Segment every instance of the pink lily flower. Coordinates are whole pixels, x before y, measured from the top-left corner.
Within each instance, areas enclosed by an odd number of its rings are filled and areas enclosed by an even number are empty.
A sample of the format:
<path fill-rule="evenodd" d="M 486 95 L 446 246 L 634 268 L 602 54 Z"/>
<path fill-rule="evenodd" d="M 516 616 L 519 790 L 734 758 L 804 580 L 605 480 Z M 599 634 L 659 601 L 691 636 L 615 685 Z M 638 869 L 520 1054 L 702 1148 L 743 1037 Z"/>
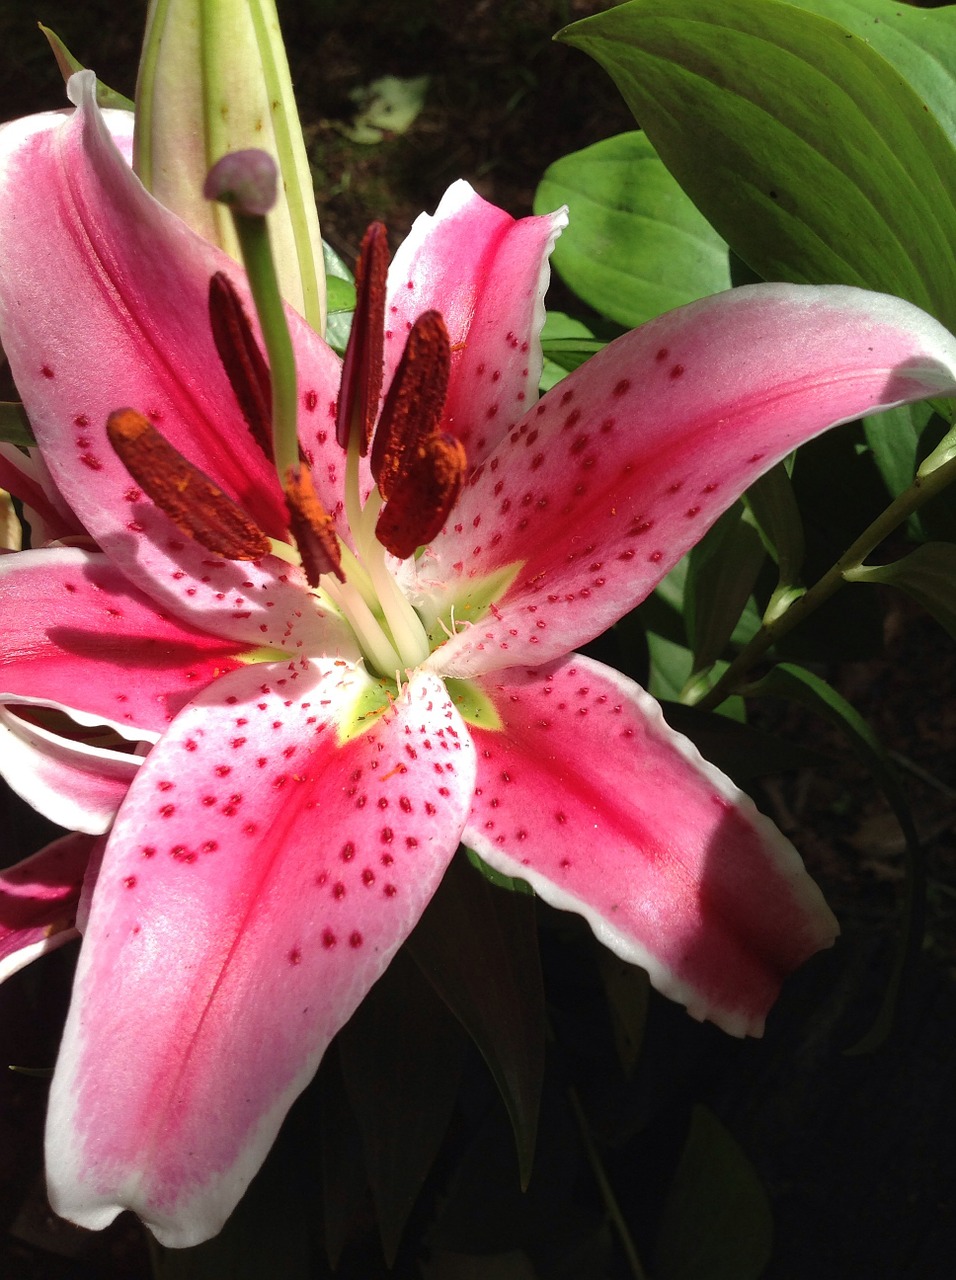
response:
<path fill-rule="evenodd" d="M 415 925 L 461 840 L 501 873 L 524 877 L 547 902 L 583 914 L 606 946 L 648 969 L 658 989 L 735 1034 L 757 1034 L 786 974 L 835 937 L 836 924 L 791 846 L 738 789 L 665 724 L 656 703 L 629 679 L 574 651 L 636 605 L 749 483 L 790 450 L 833 424 L 879 408 L 956 390 L 956 340 L 909 304 L 851 289 L 766 286 L 738 290 L 671 313 L 618 340 L 536 403 L 547 257 L 565 215 L 514 220 L 459 183 L 413 229 L 388 273 L 382 362 L 387 387 L 422 313 L 440 312 L 449 338 L 422 338 L 434 430 L 421 449 L 468 464 L 434 506 L 452 508 L 421 554 L 385 554 L 374 528 L 393 545 L 421 530 L 415 502 L 442 486 L 392 450 L 397 477 L 381 519 L 368 465 L 335 439 L 341 362 L 295 314 L 289 314 L 299 373 L 299 439 L 343 558 L 310 575 L 276 553 L 230 560 L 187 535 L 132 477 L 106 438 L 109 415 L 129 404 L 234 501 L 263 538 L 288 541 L 290 515 L 274 470 L 249 431 L 209 328 L 209 277 L 223 272 L 246 297 L 242 273 L 150 198 L 114 150 L 84 74 L 71 81 L 77 112 L 10 125 L 0 136 L 0 335 L 54 484 L 96 548 L 54 546 L 0 557 L 0 701 L 8 712 L 51 708 L 151 747 L 119 778 L 88 756 L 86 839 L 112 825 L 89 902 L 74 994 L 51 1092 L 46 1155 L 51 1198 L 57 1212 L 95 1229 L 130 1207 L 167 1246 L 188 1246 L 216 1233 L 261 1163 L 290 1104 L 313 1075 L 327 1046 Z M 10 951 L 37 945 L 36 928 L 65 919 L 78 894 L 73 863 L 66 873 L 8 873 L 0 897 Z M 49 779 L 33 793 L 55 818 L 67 790 L 45 739 L 33 747 Z M 371 376 L 370 418 L 377 412 L 375 334 L 351 367 Z M 306 565 L 322 558 L 308 534 L 299 539 Z"/>

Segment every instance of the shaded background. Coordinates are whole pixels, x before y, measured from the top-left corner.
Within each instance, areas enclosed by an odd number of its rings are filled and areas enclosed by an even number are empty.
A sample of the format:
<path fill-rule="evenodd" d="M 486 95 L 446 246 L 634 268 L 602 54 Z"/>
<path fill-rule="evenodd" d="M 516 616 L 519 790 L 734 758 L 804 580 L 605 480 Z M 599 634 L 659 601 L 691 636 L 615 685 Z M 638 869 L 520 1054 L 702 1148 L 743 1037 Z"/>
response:
<path fill-rule="evenodd" d="M 395 1276 L 458 1280 L 466 1276 L 584 1280 L 628 1275 L 568 1112 L 567 1085 L 575 1084 L 642 1255 L 649 1261 L 666 1190 L 696 1102 L 708 1104 L 743 1145 L 770 1195 L 776 1243 L 767 1280 L 934 1280 L 952 1275 L 956 1250 L 956 1070 L 954 1064 L 956 717 L 952 644 L 930 620 L 887 594 L 882 649 L 834 665 L 825 672 L 902 758 L 916 818 L 927 843 L 931 882 L 929 924 L 923 959 L 906 983 L 897 1033 L 881 1051 L 862 1059 L 843 1053 L 874 1013 L 886 983 L 900 902 L 902 841 L 882 799 L 836 738 L 801 714 L 760 712 L 763 727 L 832 754 L 832 764 L 765 781 L 758 800 L 796 842 L 843 923 L 845 937 L 792 981 L 761 1043 L 738 1044 L 652 997 L 643 1057 L 631 1079 L 618 1071 L 607 1010 L 594 975 L 594 949 L 585 931 L 541 911 L 547 994 L 562 1053 L 549 1064 L 538 1162 L 527 1197 L 518 1191 L 511 1134 L 483 1067 L 473 1052 L 465 1059 L 462 1101 L 399 1253 Z M 536 183 L 551 160 L 634 124 L 610 82 L 583 55 L 550 43 L 559 27 L 608 4 L 550 0 L 479 0 L 475 3 L 373 0 L 279 0 L 313 166 L 324 235 L 351 266 L 366 222 L 384 216 L 397 244 L 420 209 L 433 209 L 447 183 L 460 176 L 515 215 L 529 213 Z M 41 1157 L 45 1079 L 5 1071 L 0 1082 L 0 1274 L 10 1280 L 146 1280 L 150 1266 L 139 1228 L 129 1220 L 97 1235 L 77 1231 L 51 1216 L 43 1195 Z M 40 18 L 110 85 L 132 94 L 144 6 L 81 0 L 42 4 L 6 0 L 0 11 L 0 120 L 64 103 L 58 72 L 35 23 Z M 68 995 L 74 948 L 66 948 L 12 979 L 0 992 L 0 1064 L 51 1067 Z M 424 109 L 408 132 L 362 147 L 345 135 L 356 106 L 349 94 L 385 74 L 431 77 Z M 1 858 L 8 863 L 43 844 L 47 830 L 24 806 L 4 795 Z M 356 1220 L 338 1274 L 368 1280 L 385 1273 L 371 1212 Z M 315 1129 L 308 1096 L 295 1112 L 298 1136 L 281 1141 L 273 1163 L 299 1172 L 314 1150 Z M 197 1259 L 195 1276 L 231 1277 L 226 1263 L 205 1256 Z M 495 1258 L 456 1272 L 448 1258 Z M 319 1247 L 310 1274 L 327 1275 Z M 517 1270 L 517 1255 L 533 1260 L 534 1272 Z M 557 284 L 560 305 L 574 305 Z"/>

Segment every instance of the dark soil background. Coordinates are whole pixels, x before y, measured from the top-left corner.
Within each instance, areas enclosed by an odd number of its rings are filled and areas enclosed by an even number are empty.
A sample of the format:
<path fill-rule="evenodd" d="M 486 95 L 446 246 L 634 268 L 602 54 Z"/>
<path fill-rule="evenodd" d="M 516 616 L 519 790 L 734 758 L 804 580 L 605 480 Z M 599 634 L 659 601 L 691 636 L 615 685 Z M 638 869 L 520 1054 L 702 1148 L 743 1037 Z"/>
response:
<path fill-rule="evenodd" d="M 692 1101 L 710 1104 L 746 1150 L 770 1194 L 775 1216 L 775 1249 L 766 1280 L 945 1280 L 956 1272 L 956 847 L 956 710 L 952 643 L 933 622 L 895 597 L 886 596 L 883 652 L 827 671 L 897 755 L 927 851 L 930 894 L 925 946 L 906 978 L 896 1030 L 884 1047 L 865 1057 L 845 1053 L 877 1009 L 890 971 L 902 898 L 902 839 L 882 796 L 832 733 L 803 715 L 761 712 L 763 727 L 827 752 L 833 763 L 765 782 L 759 800 L 800 848 L 844 925 L 844 938 L 793 980 L 761 1043 L 736 1044 L 654 999 L 642 1067 L 630 1092 L 620 1094 L 579 1054 L 577 1087 L 604 1129 L 625 1214 L 646 1258 L 651 1258 L 654 1223 Z M 367 221 L 384 216 L 397 243 L 421 208 L 433 208 L 448 181 L 461 176 L 516 216 L 529 213 L 536 182 L 552 159 L 633 125 L 610 82 L 583 55 L 551 43 L 550 35 L 571 20 L 610 5 L 573 0 L 434 0 L 278 0 L 313 160 L 324 235 L 350 264 Z M 0 1275 L 7 1280 L 146 1280 L 151 1271 L 138 1225 L 126 1219 L 100 1235 L 80 1232 L 51 1215 L 43 1193 L 41 1153 L 46 1081 L 33 1075 L 4 1072 L 0 1080 Z M 132 94 L 144 6 L 94 0 L 5 0 L 0 10 L 0 119 L 64 104 L 62 85 L 35 21 L 50 25 L 108 84 Z M 68 947 L 12 979 L 0 992 L 0 1064 L 51 1067 L 66 1006 L 73 957 Z M 342 133 L 354 110 L 349 92 L 387 74 L 432 76 L 425 107 L 408 133 L 360 147 Z M 0 859 L 10 863 L 48 838 L 40 821 L 5 794 Z M 340 1275 L 370 1280 L 386 1271 L 373 1245 L 345 1255 Z M 539 1274 L 611 1278 L 628 1274 L 611 1251 L 601 1261 Z M 637 1128 L 651 1133 L 657 1162 L 639 1168 L 624 1137 Z M 422 1270 L 414 1240 L 399 1257 L 398 1277 L 440 1274 Z M 454 1274 L 487 1279 L 523 1274 L 490 1262 Z M 572 1192 L 585 1211 L 597 1203 L 593 1190 Z M 592 1032 L 583 1010 L 594 994 L 582 988 L 580 1020 Z M 214 1267 L 189 1273 L 226 1280 Z"/>

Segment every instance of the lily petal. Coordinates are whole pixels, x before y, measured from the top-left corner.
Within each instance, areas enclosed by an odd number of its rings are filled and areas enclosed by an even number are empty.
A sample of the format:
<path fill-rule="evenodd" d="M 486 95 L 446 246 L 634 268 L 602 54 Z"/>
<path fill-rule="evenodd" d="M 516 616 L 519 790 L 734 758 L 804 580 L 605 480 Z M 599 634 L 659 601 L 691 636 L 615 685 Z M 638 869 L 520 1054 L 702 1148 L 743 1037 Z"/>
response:
<path fill-rule="evenodd" d="M 82 534 L 83 530 L 56 492 L 46 468 L 39 457 L 30 457 L 12 445 L 0 443 L 0 485 L 19 498 L 27 510 L 27 517 L 31 527 L 33 545 L 38 546 L 45 541 Z"/>
<path fill-rule="evenodd" d="M 550 279 L 549 254 L 568 219 L 566 210 L 518 220 L 480 198 L 465 181 L 457 181 L 447 190 L 434 215 L 420 214 L 394 258 L 389 272 L 385 338 L 386 388 L 398 363 L 410 325 L 427 309 L 441 311 L 452 347 L 452 366 L 442 429 L 462 439 L 472 464 L 480 462 L 535 400 L 542 366 L 540 335 L 545 316 L 544 297 Z"/>
<path fill-rule="evenodd" d="M 164 1244 L 184 1247 L 216 1233 L 268 1151 L 287 1108 L 311 1077 L 330 1039 L 349 1016 L 415 924 L 456 848 L 474 784 L 474 747 L 441 682 L 418 673 L 392 707 L 360 734 L 362 700 L 379 689 L 362 671 L 331 662 L 250 669 L 225 676 L 186 709 L 145 762 L 117 818 L 96 886 L 50 1102 L 47 1149 L 51 1201 L 56 1211 L 88 1227 L 104 1227 L 124 1206 L 135 1209 Z"/>
<path fill-rule="evenodd" d="M 95 842 L 91 836 L 71 834 L 58 839 L 33 856 L 0 873 L 0 982 L 35 959 L 78 936 L 76 916 L 85 874 Z"/>
<path fill-rule="evenodd" d="M 146 414 L 170 442 L 217 483 L 272 537 L 285 535 L 286 511 L 274 469 L 248 431 L 214 344 L 208 317 L 208 282 L 216 270 L 230 274 L 243 298 L 249 297 L 242 274 L 226 255 L 205 242 L 148 195 L 114 146 L 95 102 L 93 73 L 81 71 L 69 83 L 79 108 L 69 117 L 47 116 L 14 123 L 0 135 L 0 338 L 39 443 L 60 492 L 99 546 L 137 583 L 182 616 L 227 634 L 249 639 L 255 621 L 244 632 L 226 596 L 249 575 L 229 564 L 230 583 L 190 597 L 174 581 L 183 537 L 166 516 L 144 501 L 106 439 L 105 424 L 110 412 L 129 405 Z M 318 463 L 316 481 L 327 509 L 334 510 L 321 440 L 338 378 L 339 360 L 290 308 L 302 389 L 301 438 Z M 202 549 L 196 546 L 196 579 L 201 577 Z M 334 432 L 327 452 L 333 465 Z"/>
<path fill-rule="evenodd" d="M 108 829 L 141 762 L 141 757 L 66 739 L 29 722 L 0 706 L 0 773 L 14 790 L 36 810 L 55 823 L 73 831 L 89 834 L 101 834 Z"/>
<path fill-rule="evenodd" d="M 474 682 L 493 702 L 503 723 L 500 731 L 472 729 L 479 755 L 476 794 L 462 839 L 496 870 L 525 879 L 551 905 L 583 914 L 600 941 L 625 960 L 646 967 L 655 986 L 699 1019 L 710 1019 L 734 1035 L 757 1034 L 785 976 L 837 936 L 837 924 L 792 846 L 733 783 L 699 755 L 694 745 L 668 728 L 656 701 L 624 676 L 578 654 L 537 671 L 513 670 Z"/>
<path fill-rule="evenodd" d="M 448 675 L 467 676 L 515 664 L 544 662 L 592 639 L 642 600 L 742 491 L 789 451 L 833 425 L 893 405 L 956 391 L 956 339 L 933 319 L 902 300 L 845 287 L 756 285 L 707 298 L 660 317 L 614 342 L 552 389 L 509 435 L 466 488 L 445 529 L 419 563 L 420 590 L 454 606 L 457 619 L 469 618 L 469 579 L 481 600 L 485 579 L 509 565 L 521 567 L 492 613 L 433 653 L 430 665 Z"/>
<path fill-rule="evenodd" d="M 102 554 L 71 548 L 52 548 L 0 558 L 0 607 L 4 620 L 6 641 L 0 656 L 0 702 L 21 702 L 59 707 L 83 724 L 107 723 L 128 739 L 156 738 L 193 694 L 224 673 L 240 666 L 248 648 L 207 634 L 160 613 Z"/>

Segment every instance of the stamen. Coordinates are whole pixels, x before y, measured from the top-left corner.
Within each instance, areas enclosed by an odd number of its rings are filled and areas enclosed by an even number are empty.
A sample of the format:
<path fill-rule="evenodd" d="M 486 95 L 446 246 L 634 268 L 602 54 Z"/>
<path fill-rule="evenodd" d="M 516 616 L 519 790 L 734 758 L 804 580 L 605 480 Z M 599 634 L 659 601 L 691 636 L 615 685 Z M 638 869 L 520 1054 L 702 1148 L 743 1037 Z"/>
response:
<path fill-rule="evenodd" d="M 384 224 L 377 222 L 370 225 L 364 236 L 356 269 L 356 306 L 344 361 L 337 413 L 337 439 L 341 448 L 348 450 L 351 442 L 357 444 L 362 457 L 366 455 L 378 407 L 383 373 L 384 317 L 388 256 L 387 234 Z"/>
<path fill-rule="evenodd" d="M 435 433 L 441 418 L 447 390 L 450 365 L 450 344 L 444 321 L 438 311 L 427 311 L 416 320 L 408 336 L 401 360 L 389 388 L 372 445 L 371 470 L 382 496 L 387 499 L 391 496 L 395 481 L 422 441 Z"/>
<path fill-rule="evenodd" d="M 268 460 L 273 461 L 271 418 L 272 393 L 269 370 L 239 297 L 230 279 L 223 272 L 217 272 L 210 278 L 209 295 L 209 314 L 213 338 L 221 361 L 240 408 L 252 435 Z"/>
<path fill-rule="evenodd" d="M 269 554 L 271 547 L 270 538 L 257 527 L 236 502 L 225 494 L 201 471 L 181 455 L 152 425 L 142 414 L 127 408 L 112 413 L 107 420 L 107 433 L 112 446 L 136 482 L 151 499 L 184 532 L 210 551 L 231 560 L 257 560 Z"/>
<path fill-rule="evenodd" d="M 459 494 L 467 466 L 467 458 L 463 444 L 453 436 L 435 434 L 421 441 L 411 457 L 406 456 L 402 472 L 395 480 L 390 498 L 380 513 L 376 526 L 376 538 L 390 553 L 402 559 L 412 556 L 417 548 L 430 542 L 440 531 Z"/>
<path fill-rule="evenodd" d="M 315 492 L 308 466 L 303 463 L 288 470 L 286 474 L 285 493 L 290 519 L 290 528 L 297 543 L 308 582 L 314 588 L 318 587 L 320 575 L 332 573 L 344 583 L 345 575 L 341 566 L 341 553 L 332 518 L 325 510 Z"/>

